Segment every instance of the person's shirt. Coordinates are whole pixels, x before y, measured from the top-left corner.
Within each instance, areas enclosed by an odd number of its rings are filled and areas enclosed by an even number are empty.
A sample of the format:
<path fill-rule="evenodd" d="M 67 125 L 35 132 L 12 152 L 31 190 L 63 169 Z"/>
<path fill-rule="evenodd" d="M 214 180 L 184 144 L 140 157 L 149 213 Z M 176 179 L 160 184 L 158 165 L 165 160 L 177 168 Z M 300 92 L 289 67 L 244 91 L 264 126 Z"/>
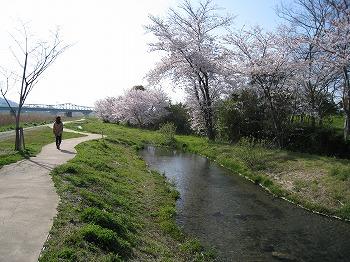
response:
<path fill-rule="evenodd" d="M 55 122 L 53 126 L 53 133 L 57 136 L 58 136 L 62 135 L 63 131 L 63 123 L 61 122 L 59 123 Z"/>

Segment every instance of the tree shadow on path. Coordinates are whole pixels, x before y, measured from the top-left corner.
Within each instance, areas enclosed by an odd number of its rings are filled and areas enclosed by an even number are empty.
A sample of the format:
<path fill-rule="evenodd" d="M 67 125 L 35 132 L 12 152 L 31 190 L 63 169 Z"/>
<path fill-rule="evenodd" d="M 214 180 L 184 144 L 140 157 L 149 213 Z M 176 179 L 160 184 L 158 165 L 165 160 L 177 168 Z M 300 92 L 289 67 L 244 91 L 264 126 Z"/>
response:
<path fill-rule="evenodd" d="M 61 149 L 60 151 L 63 153 L 68 154 L 74 154 L 75 156 L 76 152 L 74 152 L 66 150 Z"/>

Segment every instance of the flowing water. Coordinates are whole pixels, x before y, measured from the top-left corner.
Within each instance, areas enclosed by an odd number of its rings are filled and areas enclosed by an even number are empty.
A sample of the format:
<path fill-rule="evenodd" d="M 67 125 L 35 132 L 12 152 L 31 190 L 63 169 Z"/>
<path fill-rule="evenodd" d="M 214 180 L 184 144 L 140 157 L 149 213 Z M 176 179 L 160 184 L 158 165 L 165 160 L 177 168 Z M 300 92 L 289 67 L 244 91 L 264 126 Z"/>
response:
<path fill-rule="evenodd" d="M 345 222 L 311 213 L 285 201 L 274 197 L 252 183 L 237 175 L 233 175 L 227 170 L 219 166 L 214 162 L 197 155 L 148 146 L 140 153 L 151 168 L 165 174 L 167 178 L 175 183 L 181 197 L 177 202 L 177 223 L 187 233 L 197 238 L 204 244 L 216 248 L 218 261 L 350 261 L 350 223 Z"/>

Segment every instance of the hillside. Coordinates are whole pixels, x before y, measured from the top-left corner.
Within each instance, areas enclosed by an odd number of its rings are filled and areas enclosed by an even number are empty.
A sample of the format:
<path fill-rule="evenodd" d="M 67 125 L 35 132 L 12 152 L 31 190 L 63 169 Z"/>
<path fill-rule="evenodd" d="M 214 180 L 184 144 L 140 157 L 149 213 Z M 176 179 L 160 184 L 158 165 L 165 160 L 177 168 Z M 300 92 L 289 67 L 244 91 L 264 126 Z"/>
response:
<path fill-rule="evenodd" d="M 7 104 L 5 100 L 6 99 L 4 99 L 0 97 L 0 106 L 4 106 L 5 105 L 6 107 Z M 9 100 L 11 106 L 15 106 L 18 104 L 14 102 L 12 102 L 14 101 Z"/>

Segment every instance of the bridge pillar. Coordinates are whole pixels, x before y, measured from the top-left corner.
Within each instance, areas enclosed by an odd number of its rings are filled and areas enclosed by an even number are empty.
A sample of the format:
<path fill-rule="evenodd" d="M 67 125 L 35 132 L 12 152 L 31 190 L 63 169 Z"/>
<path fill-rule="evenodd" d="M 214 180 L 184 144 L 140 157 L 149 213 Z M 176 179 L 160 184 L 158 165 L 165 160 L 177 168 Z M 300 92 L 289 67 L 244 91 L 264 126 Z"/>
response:
<path fill-rule="evenodd" d="M 66 112 L 65 115 L 67 117 L 72 117 L 73 115 L 73 113 L 71 112 Z"/>

